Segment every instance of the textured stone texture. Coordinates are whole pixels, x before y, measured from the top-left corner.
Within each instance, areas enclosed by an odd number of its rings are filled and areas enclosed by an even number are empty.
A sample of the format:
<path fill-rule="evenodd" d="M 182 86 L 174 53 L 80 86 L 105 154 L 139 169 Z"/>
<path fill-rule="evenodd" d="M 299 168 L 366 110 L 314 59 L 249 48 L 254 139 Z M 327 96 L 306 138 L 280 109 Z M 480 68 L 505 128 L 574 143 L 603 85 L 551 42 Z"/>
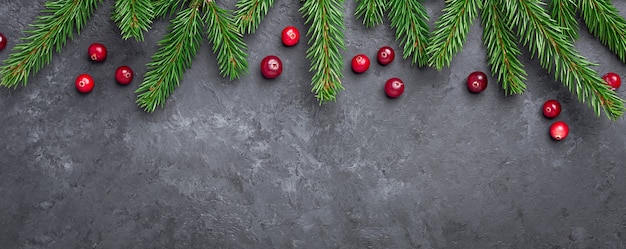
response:
<path fill-rule="evenodd" d="M 293 25 L 306 32 L 297 1 L 278 1 L 255 34 L 245 36 L 249 46 L 250 74 L 232 82 L 218 76 L 216 63 L 209 45 L 205 44 L 165 108 L 148 115 L 135 106 L 135 91 L 159 39 L 166 33 L 166 21 L 158 21 L 146 36 L 146 42 L 124 41 L 109 17 L 113 0 L 106 0 L 84 30 L 39 73 L 31 77 L 27 87 L 0 90 L 0 248 L 422 248 L 626 248 L 626 148 L 625 121 L 610 122 L 603 117 L 597 119 L 591 110 L 577 100 L 527 53 L 522 56 L 528 75 L 526 94 L 507 97 L 492 78 L 488 90 L 478 95 L 468 93 L 463 79 L 473 70 L 488 71 L 479 23 L 475 22 L 464 48 L 445 70 L 412 67 L 408 61 L 397 60 L 385 68 L 374 63 L 366 74 L 354 75 L 347 64 L 355 53 L 374 54 L 383 44 L 399 48 L 387 24 L 368 30 L 353 16 L 355 1 L 346 1 L 345 89 L 336 102 L 320 106 L 310 92 L 309 62 L 305 58 L 306 42 L 291 48 L 281 46 L 279 33 L 285 25 Z M 43 1 L 2 0 L 0 7 L 0 29 L 10 40 L 9 47 L 0 53 L 0 59 L 6 59 L 12 47 L 42 8 Z M 626 76 L 625 66 L 583 28 L 577 47 L 591 60 L 602 64 L 596 68 L 602 74 L 610 70 Z M 559 118 L 571 124 L 570 138 L 554 143 L 547 134 L 550 121 L 543 118 L 539 107 L 549 98 L 561 100 L 564 110 Z M 257 65 L 268 53 L 282 57 L 286 69 L 277 80 L 263 80 Z M 401 77 L 407 84 L 404 96 L 394 100 L 385 97 L 382 86 L 389 77 Z M 109 47 L 109 57 L 104 64 L 89 63 L 85 52 L 91 42 L 100 42 Z M 74 90 L 73 79 L 80 73 L 91 73 L 97 82 L 94 92 L 83 96 Z M 130 86 L 118 86 L 114 81 L 114 69 L 123 64 L 131 66 L 138 75 Z M 426 1 L 433 23 L 443 7 L 443 1 Z M 232 9 L 235 0 L 219 3 Z M 626 10 L 626 2 L 615 1 L 621 10 Z"/>

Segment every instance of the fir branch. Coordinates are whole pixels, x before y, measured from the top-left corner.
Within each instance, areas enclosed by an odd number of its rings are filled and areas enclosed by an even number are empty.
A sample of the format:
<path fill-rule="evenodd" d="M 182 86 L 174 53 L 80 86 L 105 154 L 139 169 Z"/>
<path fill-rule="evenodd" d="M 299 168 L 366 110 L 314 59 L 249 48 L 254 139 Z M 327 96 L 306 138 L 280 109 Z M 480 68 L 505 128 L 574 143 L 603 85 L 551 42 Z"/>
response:
<path fill-rule="evenodd" d="M 9 56 L 4 62 L 4 66 L 0 69 L 1 85 L 10 88 L 16 88 L 19 84 L 26 85 L 29 75 L 37 73 L 40 69 L 51 61 L 53 53 L 53 49 L 58 53 L 66 44 L 68 39 L 72 39 L 75 30 L 79 33 L 82 28 L 90 18 L 101 0 L 59 0 L 46 2 L 45 9 L 39 17 L 29 26 L 33 29 L 24 32 L 30 35 L 25 38 L 13 48 L 13 52 Z"/>
<path fill-rule="evenodd" d="M 609 119 L 614 120 L 621 116 L 624 111 L 624 101 L 617 96 L 615 91 L 611 91 L 598 74 L 591 67 L 596 65 L 585 59 L 574 47 L 570 38 L 562 33 L 562 29 L 557 24 L 546 12 L 540 0 L 518 0 L 516 1 L 503 1 L 509 13 L 518 13 L 514 15 L 509 15 L 513 24 L 517 26 L 519 35 L 534 55 L 536 54 L 539 59 L 541 66 L 549 70 L 554 66 L 555 70 L 555 78 L 559 79 L 571 92 L 576 94 L 581 103 L 587 102 L 598 116 L 603 109 Z"/>
<path fill-rule="evenodd" d="M 581 0 L 580 5 L 581 13 L 584 20 L 591 33 L 600 39 L 600 41 L 612 51 L 626 64 L 626 20 L 619 15 L 619 11 L 611 4 L 610 0 Z"/>
<path fill-rule="evenodd" d="M 274 4 L 274 0 L 239 0 L 236 5 L 237 10 L 235 12 L 235 23 L 239 30 L 239 32 L 243 34 L 248 33 L 254 33 L 258 27 L 260 23 L 267 14 L 269 10 Z"/>
<path fill-rule="evenodd" d="M 423 4 L 422 0 L 390 0 L 390 10 L 388 14 L 391 23 L 391 27 L 395 29 L 396 40 L 400 40 L 400 43 L 403 47 L 403 59 L 412 56 L 412 64 L 416 63 L 420 66 L 425 66 L 428 62 L 428 55 L 426 52 L 429 40 L 428 14 Z"/>
<path fill-rule="evenodd" d="M 246 51 L 247 47 L 241 34 L 234 23 L 232 14 L 228 11 L 218 7 L 215 2 L 211 1 L 206 5 L 207 11 L 205 21 L 208 28 L 208 35 L 209 39 L 213 44 L 213 51 L 217 56 L 217 61 L 219 66 L 220 74 L 224 76 L 228 76 L 231 80 L 238 78 L 247 71 L 248 64 Z"/>
<path fill-rule="evenodd" d="M 551 0 L 549 6 L 550 14 L 551 18 L 555 19 L 558 25 L 563 28 L 562 32 L 572 38 L 572 40 L 578 40 L 578 33 L 579 29 L 578 22 L 576 18 L 577 3 L 575 2 L 578 0 Z"/>
<path fill-rule="evenodd" d="M 488 58 L 492 73 L 496 75 L 506 94 L 522 94 L 526 87 L 525 82 L 527 73 L 523 68 L 524 66 L 518 58 L 521 53 L 518 48 L 515 36 L 511 28 L 512 28 L 499 4 L 499 0 L 486 0 L 486 1 L 481 13 L 483 29 L 483 43 L 487 50 Z"/>
<path fill-rule="evenodd" d="M 171 16 L 184 5 L 184 3 L 190 1 L 188 0 L 152 0 L 153 9 L 154 17 L 159 18 L 161 18 L 167 16 Z"/>
<path fill-rule="evenodd" d="M 122 37 L 123 39 L 134 38 L 138 41 L 143 41 L 144 37 L 143 32 L 149 30 L 152 21 L 154 17 L 153 8 L 151 0 L 116 0 L 114 7 L 114 11 L 111 19 L 117 24 L 121 31 Z"/>
<path fill-rule="evenodd" d="M 388 8 L 387 1 L 385 0 L 357 0 L 357 6 L 355 10 L 355 16 L 358 18 L 363 18 L 363 23 L 367 28 L 371 28 L 383 22 L 383 16 L 385 12 Z"/>
<path fill-rule="evenodd" d="M 314 72 L 311 84 L 313 85 L 312 91 L 321 104 L 329 101 L 336 100 L 336 96 L 339 91 L 344 89 L 341 82 L 343 65 L 343 56 L 339 50 L 345 49 L 345 44 L 343 32 L 344 28 L 343 15 L 343 0 L 305 0 L 300 10 L 306 21 L 305 22 L 310 25 L 308 32 L 310 46 L 306 52 L 306 56 L 311 62 L 311 66 L 310 71 Z"/>
<path fill-rule="evenodd" d="M 436 30 L 430 40 L 430 44 L 426 50 L 430 56 L 428 65 L 436 67 L 439 71 L 445 66 L 449 66 L 453 57 L 462 47 L 473 21 L 477 18 L 478 11 L 482 6 L 482 0 L 447 0 L 446 6 L 443 10 L 444 14 L 439 19 L 436 23 Z"/>
<path fill-rule="evenodd" d="M 152 61 L 146 65 L 148 70 L 144 76 L 144 80 L 136 91 L 138 94 L 137 104 L 143 109 L 148 112 L 153 112 L 158 106 L 162 107 L 168 97 L 178 85 L 186 69 L 190 67 L 193 59 L 201 45 L 201 42 L 204 34 L 203 29 L 202 15 L 197 4 L 193 4 L 187 8 L 180 10 L 169 26 L 169 32 L 159 43 L 159 49 L 152 57 Z"/>

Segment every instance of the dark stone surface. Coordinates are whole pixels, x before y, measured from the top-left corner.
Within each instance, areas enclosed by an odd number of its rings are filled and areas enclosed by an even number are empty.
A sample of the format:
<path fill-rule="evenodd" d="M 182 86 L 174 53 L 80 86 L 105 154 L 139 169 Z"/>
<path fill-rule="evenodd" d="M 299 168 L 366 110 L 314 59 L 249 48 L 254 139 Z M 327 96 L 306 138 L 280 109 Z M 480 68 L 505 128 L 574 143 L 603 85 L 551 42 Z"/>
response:
<path fill-rule="evenodd" d="M 507 97 L 493 79 L 486 91 L 478 95 L 468 93 L 463 79 L 473 70 L 488 71 L 479 22 L 474 23 L 463 51 L 456 56 L 451 66 L 441 71 L 410 66 L 409 61 L 397 60 L 385 68 L 375 64 L 363 75 L 352 74 L 347 63 L 356 52 L 374 55 L 378 47 L 389 45 L 398 48 L 388 24 L 367 30 L 353 15 L 355 1 L 346 2 L 345 88 L 337 102 L 319 106 L 310 91 L 309 62 L 305 59 L 306 43 L 288 49 L 279 42 L 280 29 L 291 24 L 306 32 L 295 1 L 277 1 L 256 34 L 245 36 L 249 46 L 250 75 L 231 82 L 218 76 L 217 66 L 209 45 L 205 44 L 165 108 L 148 115 L 135 106 L 135 91 L 159 39 L 166 33 L 166 22 L 160 20 L 146 36 L 146 42 L 123 41 L 109 17 L 113 0 L 106 0 L 83 31 L 39 73 L 31 77 L 27 87 L 0 90 L 0 248 L 471 248 L 626 248 L 626 152 L 625 122 L 598 118 L 526 53 L 522 57 L 529 75 L 525 95 Z M 42 8 L 43 1 L 3 0 L 0 6 L 1 31 L 11 40 L 0 59 L 6 59 L 12 47 Z M 626 67 L 583 28 L 577 46 L 588 59 L 599 63 L 598 72 L 614 71 L 626 76 Z M 547 134 L 551 122 L 540 115 L 540 105 L 549 98 L 561 100 L 564 110 L 559 118 L 571 124 L 570 138 L 554 143 Z M 278 54 L 286 65 L 282 76 L 272 81 L 262 79 L 257 64 L 267 54 Z M 394 101 L 385 97 L 381 87 L 389 77 L 401 77 L 407 84 L 405 94 Z M 85 53 L 91 42 L 103 42 L 109 49 L 109 58 L 102 64 L 89 63 Z M 97 82 L 94 92 L 83 96 L 74 90 L 73 79 L 80 73 L 91 73 Z M 117 86 L 113 77 L 115 68 L 126 63 L 138 74 L 131 86 Z M 432 22 L 440 13 L 444 1 L 426 1 Z M 626 2 L 615 1 L 621 10 L 626 10 Z M 235 1 L 224 1 L 230 9 Z"/>

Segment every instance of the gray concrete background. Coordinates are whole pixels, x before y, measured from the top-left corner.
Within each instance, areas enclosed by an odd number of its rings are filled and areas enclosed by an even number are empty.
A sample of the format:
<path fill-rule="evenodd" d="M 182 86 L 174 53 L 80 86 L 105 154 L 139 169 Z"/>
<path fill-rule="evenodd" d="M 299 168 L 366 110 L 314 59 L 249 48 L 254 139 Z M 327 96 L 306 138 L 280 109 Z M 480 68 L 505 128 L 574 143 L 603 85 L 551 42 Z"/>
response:
<path fill-rule="evenodd" d="M 410 61 L 397 60 L 385 68 L 375 63 L 365 74 L 353 75 L 348 64 L 353 55 L 366 52 L 373 59 L 378 48 L 388 44 L 400 51 L 388 23 L 368 30 L 353 16 L 355 1 L 346 1 L 345 89 L 336 102 L 320 106 L 310 92 L 309 62 L 305 59 L 306 43 L 289 48 L 280 45 L 280 32 L 285 25 L 295 25 L 304 33 L 306 29 L 295 1 L 277 0 L 256 34 L 245 36 L 249 47 L 250 74 L 233 82 L 218 76 L 216 61 L 208 44 L 204 44 L 182 82 L 164 108 L 148 115 L 135 106 L 135 91 L 159 39 L 165 34 L 166 21 L 157 21 L 144 42 L 124 41 L 110 18 L 112 0 L 105 0 L 85 29 L 39 73 L 31 77 L 27 87 L 0 90 L 0 248 L 568 248 L 626 248 L 625 120 L 613 122 L 597 117 L 526 53 L 522 57 L 529 75 L 525 95 L 507 97 L 492 77 L 488 89 L 479 95 L 468 93 L 463 80 L 472 70 L 488 71 L 479 22 L 474 23 L 464 48 L 455 58 L 451 66 L 441 71 L 410 66 Z M 44 1 L 1 0 L 0 9 L 0 30 L 9 38 L 9 47 L 0 53 L 0 60 L 8 57 L 11 49 L 42 8 Z M 602 64 L 596 68 L 600 74 L 613 71 L 626 76 L 626 67 L 583 28 L 577 46 L 588 59 Z M 559 119 L 570 123 L 571 133 L 565 141 L 555 142 L 548 137 L 549 120 L 542 117 L 539 107 L 550 97 L 560 100 L 564 109 Z M 263 80 L 257 64 L 269 53 L 282 57 L 284 72 L 277 80 Z M 85 52 L 91 42 L 101 42 L 109 48 L 109 57 L 104 64 L 89 63 Z M 382 84 L 392 76 L 405 80 L 406 90 L 402 97 L 392 100 L 385 97 Z M 73 87 L 74 78 L 80 73 L 91 73 L 97 84 L 92 94 L 80 95 Z M 117 85 L 114 80 L 114 69 L 123 64 L 131 66 L 138 75 L 129 87 Z M 426 1 L 432 22 L 440 13 L 444 1 Z M 219 3 L 232 9 L 234 0 Z M 621 10 L 626 10 L 625 2 L 615 1 Z"/>

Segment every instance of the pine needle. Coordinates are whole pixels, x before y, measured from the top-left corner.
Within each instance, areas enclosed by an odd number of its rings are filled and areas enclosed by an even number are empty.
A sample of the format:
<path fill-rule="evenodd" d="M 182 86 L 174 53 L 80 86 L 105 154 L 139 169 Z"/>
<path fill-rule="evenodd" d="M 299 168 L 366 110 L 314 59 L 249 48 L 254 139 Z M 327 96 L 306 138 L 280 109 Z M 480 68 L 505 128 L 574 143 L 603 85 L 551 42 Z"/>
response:
<path fill-rule="evenodd" d="M 208 35 L 209 39 L 213 44 L 213 50 L 217 57 L 220 72 L 223 76 L 227 76 L 231 80 L 238 78 L 243 74 L 247 72 L 248 65 L 246 52 L 247 48 L 242 35 L 237 28 L 234 23 L 232 14 L 227 10 L 219 8 L 214 1 L 207 4 L 207 12 L 205 22 L 208 29 Z"/>
<path fill-rule="evenodd" d="M 159 18 L 160 18 L 173 15 L 184 6 L 184 3 L 191 1 L 189 0 L 152 0 L 153 9 L 154 15 L 154 17 Z"/>
<path fill-rule="evenodd" d="M 626 63 L 626 21 L 623 17 L 619 15 L 619 11 L 611 4 L 610 0 L 580 0 L 581 14 L 590 32 L 594 35 L 599 38 L 599 40 L 619 57 L 622 62 Z"/>
<path fill-rule="evenodd" d="M 525 82 L 527 73 L 523 68 L 524 66 L 518 58 L 521 53 L 516 42 L 516 38 L 504 13 L 499 4 L 499 0 L 486 0 L 485 5 L 481 13 L 483 29 L 483 43 L 487 50 L 488 59 L 492 73 L 496 75 L 506 94 L 519 94 L 523 93 L 526 87 Z"/>
<path fill-rule="evenodd" d="M 389 6 L 389 12 L 388 16 L 391 21 L 391 27 L 395 29 L 396 40 L 399 40 L 403 50 L 403 58 L 405 59 L 412 56 L 412 64 L 416 63 L 420 66 L 425 66 L 428 62 L 428 55 L 426 51 L 428 45 L 430 33 L 428 23 L 428 14 L 423 4 L 422 0 L 390 0 Z"/>
<path fill-rule="evenodd" d="M 321 104 L 330 101 L 336 100 L 336 96 L 339 91 L 344 89 L 341 83 L 343 64 L 343 57 L 340 50 L 345 49 L 344 35 L 343 10 L 343 0 L 305 0 L 303 5 L 300 10 L 310 27 L 307 33 L 309 37 L 309 42 L 310 48 L 306 50 L 308 60 L 311 60 L 311 70 L 314 74 L 311 83 L 313 87 L 312 91 Z"/>
<path fill-rule="evenodd" d="M 235 12 L 235 23 L 238 28 L 239 32 L 243 34 L 250 33 L 254 33 L 258 27 L 260 23 L 267 14 L 269 10 L 274 4 L 274 0 L 239 0 L 236 5 L 237 10 Z"/>
<path fill-rule="evenodd" d="M 383 17 L 388 8 L 387 0 L 356 0 L 358 4 L 355 10 L 355 17 L 363 19 L 363 23 L 367 28 L 371 28 L 383 22 Z"/>
<path fill-rule="evenodd" d="M 166 100 L 179 84 L 184 73 L 191 65 L 192 61 L 201 45 L 202 38 L 204 34 L 203 29 L 202 13 L 197 5 L 192 5 L 185 9 L 180 10 L 169 26 L 169 32 L 159 43 L 159 48 L 156 53 L 152 56 L 152 61 L 147 64 L 147 72 L 142 83 L 136 91 L 138 94 L 137 104 L 147 112 L 152 112 L 159 106 L 163 106 Z"/>
<path fill-rule="evenodd" d="M 562 32 L 572 38 L 572 40 L 578 40 L 578 33 L 579 29 L 578 22 L 576 18 L 577 2 L 579 0 L 551 0 L 549 6 L 550 14 L 551 18 L 555 19 L 558 25 L 563 28 Z"/>
<path fill-rule="evenodd" d="M 116 22 L 121 31 L 122 37 L 123 39 L 134 38 L 138 41 L 143 41 L 144 37 L 143 32 L 149 30 L 154 15 L 151 0 L 116 0 L 112 17 L 112 21 Z"/>
<path fill-rule="evenodd" d="M 429 61 L 429 65 L 434 67 L 440 70 L 444 67 L 449 66 L 454 55 L 461 50 L 471 26 L 478 14 L 478 10 L 482 7 L 483 0 L 448 0 L 441 16 L 436 23 L 436 29 L 431 37 L 427 51 L 430 56 Z"/>

